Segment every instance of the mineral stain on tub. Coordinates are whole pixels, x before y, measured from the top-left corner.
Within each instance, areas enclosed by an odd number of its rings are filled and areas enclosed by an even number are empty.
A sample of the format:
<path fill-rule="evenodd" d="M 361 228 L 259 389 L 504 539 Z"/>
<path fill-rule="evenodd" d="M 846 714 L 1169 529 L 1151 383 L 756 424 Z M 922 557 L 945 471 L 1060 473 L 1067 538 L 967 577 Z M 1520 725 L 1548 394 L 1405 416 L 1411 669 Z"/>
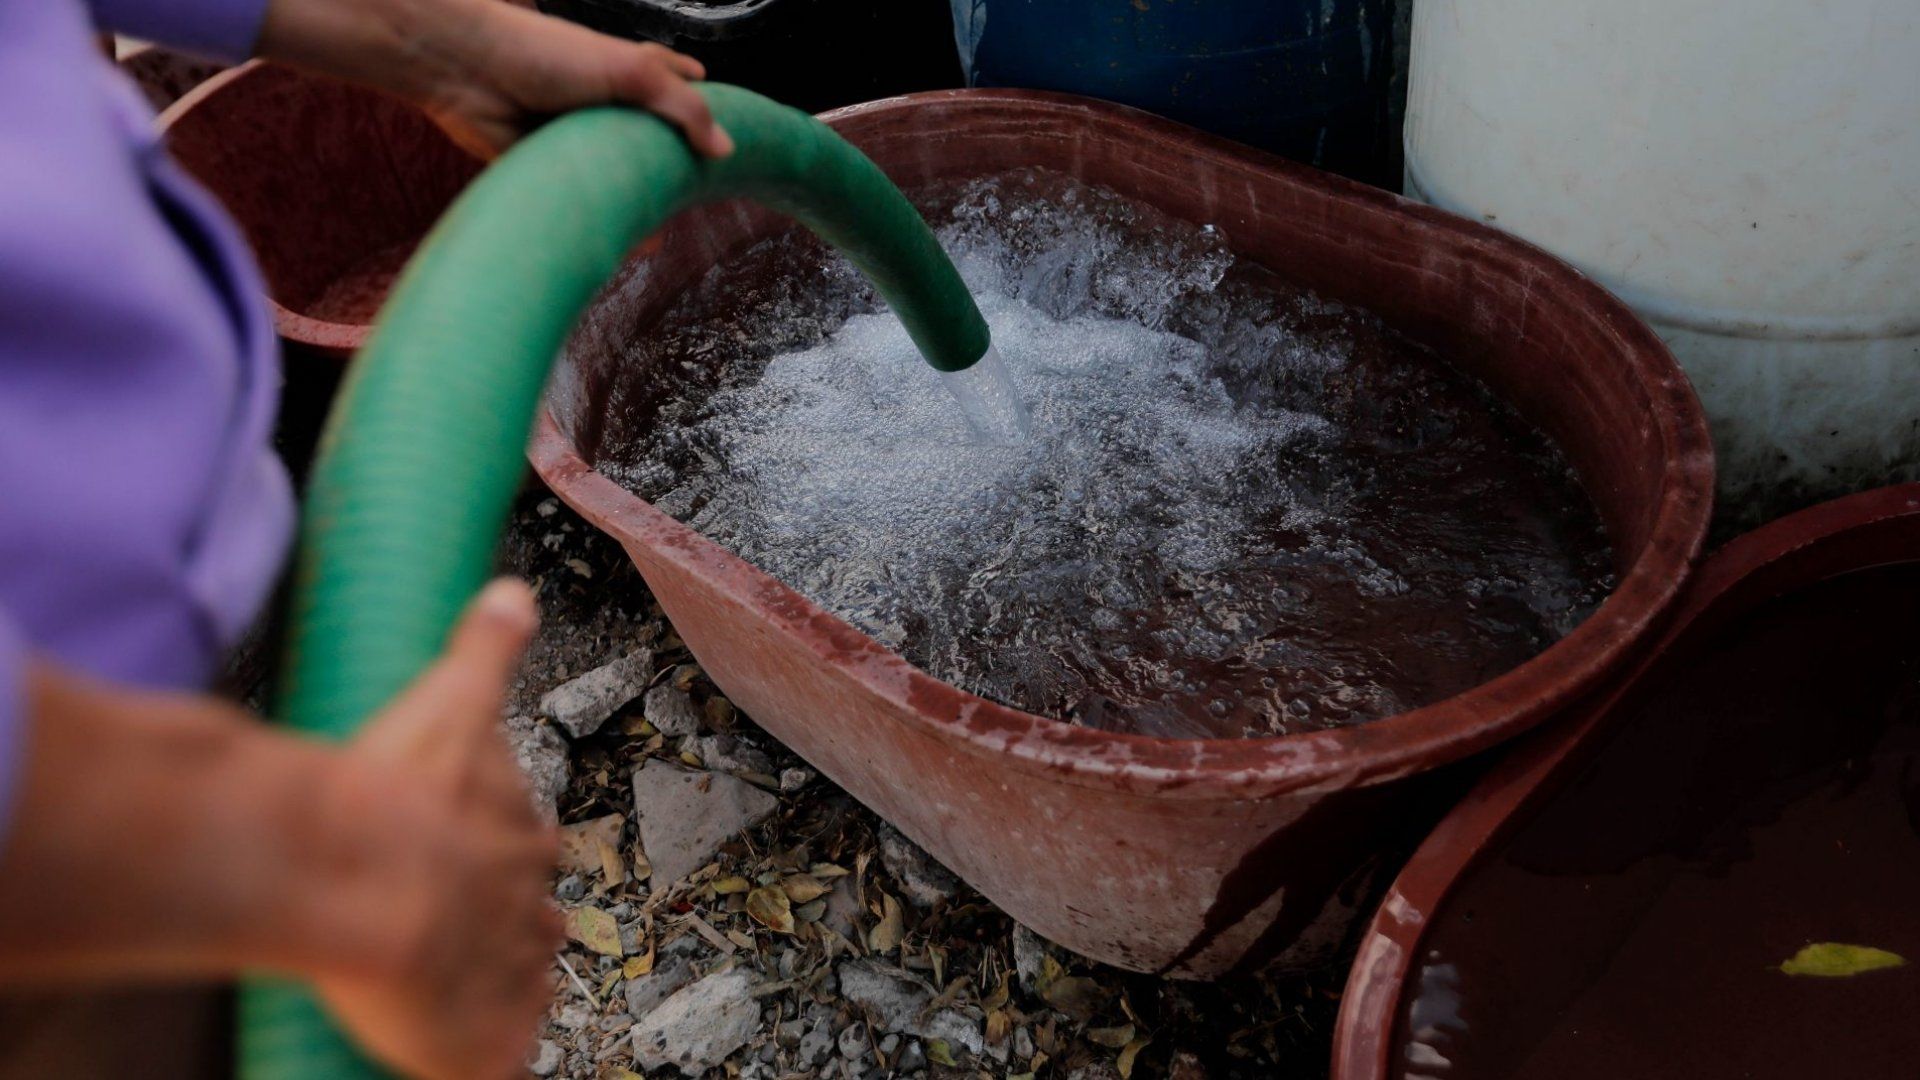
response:
<path fill-rule="evenodd" d="M 1402 1080 L 1574 1080 L 1629 1077 L 1912 1078 L 1920 1066 L 1920 884 L 1920 599 L 1920 566 L 1909 564 L 1850 574 L 1761 607 L 1652 681 L 1629 703 L 1619 730 L 1572 781 L 1457 885 L 1434 918 L 1399 1023 L 1394 1074 Z"/>
<path fill-rule="evenodd" d="M 979 439 L 853 269 L 799 233 L 765 242 L 716 268 L 640 342 L 624 371 L 672 374 L 615 386 L 599 469 L 949 683 L 1019 708 L 1107 729 L 1186 738 L 1280 735 L 1372 720 L 1441 700 L 1510 670 L 1571 630 L 1611 588 L 1608 544 L 1592 507 L 1551 444 L 1467 376 L 1365 313 L 1323 300 L 1232 254 L 1221 236 L 1053 172 L 1025 170 L 916 193 L 976 295 L 1033 419 L 1024 443 Z"/>

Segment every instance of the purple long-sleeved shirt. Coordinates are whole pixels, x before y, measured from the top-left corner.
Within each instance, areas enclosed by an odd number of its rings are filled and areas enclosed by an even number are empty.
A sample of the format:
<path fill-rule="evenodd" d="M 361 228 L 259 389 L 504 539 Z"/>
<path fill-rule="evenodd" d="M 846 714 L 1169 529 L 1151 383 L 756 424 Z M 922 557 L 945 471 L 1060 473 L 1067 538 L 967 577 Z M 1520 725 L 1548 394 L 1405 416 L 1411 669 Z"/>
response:
<path fill-rule="evenodd" d="M 0 830 L 4 830 L 23 751 L 23 668 L 33 653 L 106 678 L 151 686 L 186 687 L 203 683 L 221 651 L 239 636 L 270 588 L 292 526 L 290 487 L 269 443 L 279 383 L 276 346 L 258 275 L 240 238 L 210 198 L 167 161 L 154 135 L 151 113 L 138 93 L 96 50 L 95 25 L 228 60 L 251 53 L 266 0 L 0 0 Z"/>

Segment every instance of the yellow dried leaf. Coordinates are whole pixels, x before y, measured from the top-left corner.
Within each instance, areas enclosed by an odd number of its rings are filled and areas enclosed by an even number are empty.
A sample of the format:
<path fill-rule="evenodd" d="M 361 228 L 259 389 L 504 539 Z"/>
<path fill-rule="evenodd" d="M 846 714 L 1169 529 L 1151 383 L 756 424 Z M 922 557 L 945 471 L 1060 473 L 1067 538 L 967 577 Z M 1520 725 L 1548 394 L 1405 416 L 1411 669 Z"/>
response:
<path fill-rule="evenodd" d="M 787 893 L 776 887 L 765 886 L 751 890 L 747 897 L 745 909 L 751 918 L 777 932 L 788 934 L 794 933 L 795 926 Z"/>
<path fill-rule="evenodd" d="M 926 1045 L 926 1056 L 930 1062 L 949 1067 L 957 1067 L 958 1063 L 946 1041 L 939 1039 L 930 1039 Z"/>
<path fill-rule="evenodd" d="M 902 910 L 898 902 L 889 894 L 881 891 L 882 914 L 880 920 L 869 933 L 868 942 L 869 948 L 876 953 L 889 953 L 898 948 L 904 936 L 904 923 Z"/>
<path fill-rule="evenodd" d="M 831 891 L 831 887 L 808 875 L 793 875 L 781 881 L 781 888 L 793 903 L 802 904 L 818 899 Z"/>
<path fill-rule="evenodd" d="M 643 881 L 649 878 L 652 872 L 652 867 L 650 861 L 640 846 L 636 844 L 633 854 L 634 876 L 635 881 Z"/>
<path fill-rule="evenodd" d="M 654 942 L 649 938 L 645 952 L 627 959 L 623 965 L 622 972 L 625 978 L 631 979 L 640 977 L 651 973 L 654 967 L 656 959 L 656 950 Z"/>
<path fill-rule="evenodd" d="M 1143 1037 L 1130 1042 L 1122 1049 L 1116 1060 L 1116 1067 L 1121 1076 L 1122 1080 L 1131 1080 L 1132 1074 L 1138 1054 L 1149 1044 L 1151 1040 Z"/>
<path fill-rule="evenodd" d="M 1108 1000 L 1108 991 L 1092 979 L 1082 976 L 1061 977 L 1046 985 L 1039 996 L 1055 1009 L 1082 1021 L 1090 1019 Z"/>
<path fill-rule="evenodd" d="M 1038 984 L 1034 991 L 1043 995 L 1047 987 L 1065 974 L 1064 969 L 1051 954 L 1044 954 L 1043 959 L 1042 969 L 1037 980 Z"/>
<path fill-rule="evenodd" d="M 982 1006 L 989 1011 L 1003 1008 L 1008 1002 L 1010 998 L 1010 987 L 1009 980 L 1003 975 L 996 988 L 987 998 L 982 1001 Z"/>
<path fill-rule="evenodd" d="M 1121 1049 L 1133 1041 L 1137 1030 L 1131 1023 L 1123 1026 L 1088 1029 L 1085 1034 L 1088 1040 L 1098 1045 L 1111 1049 Z"/>
<path fill-rule="evenodd" d="M 1791 976 L 1838 977 L 1854 976 L 1868 972 L 1905 966 L 1907 961 L 1898 954 L 1880 948 L 1836 943 L 1808 944 L 1780 966 L 1782 972 Z"/>
<path fill-rule="evenodd" d="M 996 1046 L 1001 1045 L 1010 1033 L 1012 1024 L 1010 1015 L 1003 1009 L 996 1009 L 988 1013 L 985 1025 L 985 1039 L 988 1044 Z"/>
<path fill-rule="evenodd" d="M 712 885 L 713 890 L 716 895 L 729 895 L 739 893 L 746 893 L 752 889 L 752 883 L 742 876 L 732 875 L 716 879 Z"/>
<path fill-rule="evenodd" d="M 566 935 L 594 952 L 617 958 L 623 955 L 618 924 L 614 917 L 602 910 L 589 906 L 583 906 L 571 910 L 566 919 Z"/>
<path fill-rule="evenodd" d="M 613 969 L 603 978 L 598 988 L 598 992 L 601 997 L 606 997 L 613 988 L 624 976 L 622 969 Z"/>
<path fill-rule="evenodd" d="M 809 873 L 813 878 L 821 880 L 830 880 L 849 875 L 851 871 L 835 864 L 827 863 L 816 863 L 810 868 Z"/>
<path fill-rule="evenodd" d="M 737 947 L 750 950 L 754 949 L 754 941 L 751 935 L 736 929 L 731 929 L 726 932 L 727 939 Z"/>
<path fill-rule="evenodd" d="M 699 768 L 703 766 L 702 758 L 690 751 L 682 751 L 678 756 L 679 760 L 684 764 L 690 767 Z"/>
<path fill-rule="evenodd" d="M 615 845 L 601 838 L 597 843 L 602 872 L 604 876 L 604 886 L 609 889 L 624 884 L 626 877 L 626 868 Z"/>

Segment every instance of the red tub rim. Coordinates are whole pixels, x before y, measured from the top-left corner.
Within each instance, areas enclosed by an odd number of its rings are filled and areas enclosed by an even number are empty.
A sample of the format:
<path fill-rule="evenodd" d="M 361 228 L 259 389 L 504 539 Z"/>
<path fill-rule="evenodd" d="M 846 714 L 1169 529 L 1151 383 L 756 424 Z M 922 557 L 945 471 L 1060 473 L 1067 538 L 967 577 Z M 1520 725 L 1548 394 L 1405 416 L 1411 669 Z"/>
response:
<path fill-rule="evenodd" d="M 1646 652 L 1573 716 L 1515 751 L 1484 777 L 1426 838 L 1396 878 L 1367 927 L 1347 983 L 1335 1031 L 1332 1080 L 1382 1080 L 1390 1074 L 1403 991 L 1431 919 L 1462 876 L 1499 837 L 1506 822 L 1527 803 L 1669 649 L 1727 603 L 1745 607 L 1840 574 L 1920 559 L 1911 542 L 1912 522 L 1920 521 L 1920 483 L 1905 483 L 1847 496 L 1791 514 L 1731 540 L 1705 561 L 1668 626 Z M 1890 525 L 1900 531 L 1892 546 L 1902 554 L 1887 552 L 1882 530 Z M 1849 537 L 1863 541 L 1864 551 L 1844 543 Z"/>
<path fill-rule="evenodd" d="M 1705 417 L 1683 372 L 1659 338 L 1618 299 L 1559 259 L 1505 233 L 1369 186 L 1318 171 L 1124 106 L 1052 92 L 974 89 L 924 92 L 856 105 L 821 115 L 826 122 L 931 104 L 998 103 L 1049 114 L 1068 124 L 1109 124 L 1121 119 L 1193 145 L 1194 158 L 1248 165 L 1469 238 L 1477 246 L 1499 249 L 1543 279 L 1583 297 L 1631 347 L 1620 358 L 1661 407 L 1649 411 L 1666 451 L 1659 509 L 1645 545 L 1603 604 L 1569 635 L 1498 678 L 1432 705 L 1348 728 L 1263 738 L 1182 740 L 1098 731 L 1000 705 L 932 678 L 845 622 L 598 473 L 582 458 L 549 410 L 541 411 L 528 455 L 545 482 L 584 517 L 623 542 L 645 539 L 653 555 L 710 582 L 718 595 L 809 641 L 823 662 L 843 667 L 866 691 L 895 704 L 934 734 L 990 759 L 1090 785 L 1150 789 L 1172 796 L 1249 798 L 1382 783 L 1456 761 L 1511 737 L 1594 688 L 1666 612 L 1701 551 L 1712 506 L 1714 463 Z"/>

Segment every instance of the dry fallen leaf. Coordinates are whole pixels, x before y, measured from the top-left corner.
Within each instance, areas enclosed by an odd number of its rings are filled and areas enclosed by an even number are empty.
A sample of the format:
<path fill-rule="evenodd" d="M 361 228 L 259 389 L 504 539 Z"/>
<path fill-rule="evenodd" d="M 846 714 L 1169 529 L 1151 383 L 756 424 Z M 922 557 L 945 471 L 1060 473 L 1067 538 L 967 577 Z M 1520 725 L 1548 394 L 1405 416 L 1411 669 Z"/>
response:
<path fill-rule="evenodd" d="M 881 891 L 882 915 L 880 920 L 869 933 L 868 942 L 869 948 L 876 953 L 889 953 L 898 948 L 904 936 L 903 914 L 899 903 L 889 894 Z"/>
<path fill-rule="evenodd" d="M 1042 969 L 1036 981 L 1034 992 L 1044 995 L 1048 986 L 1065 974 L 1065 970 L 1051 954 L 1045 954 L 1043 958 Z"/>
<path fill-rule="evenodd" d="M 633 850 L 634 877 L 635 881 L 644 881 L 649 878 L 652 872 L 651 864 L 645 853 L 637 843 Z"/>
<path fill-rule="evenodd" d="M 1898 954 L 1879 948 L 1838 943 L 1818 943 L 1807 945 L 1779 967 L 1781 971 L 1789 976 L 1846 977 L 1873 971 L 1901 967 L 1906 964 L 1906 960 Z"/>
<path fill-rule="evenodd" d="M 565 826 L 560 829 L 560 866 L 563 871 L 590 874 L 603 870 L 600 845 L 604 843 L 617 847 L 624 820 L 618 813 Z"/>
<path fill-rule="evenodd" d="M 818 899 L 794 907 L 793 912 L 797 921 L 804 923 L 816 923 L 824 916 L 827 904 L 826 899 Z"/>
<path fill-rule="evenodd" d="M 752 885 L 746 878 L 736 875 L 731 875 L 714 880 L 711 887 L 716 895 L 727 895 L 750 892 Z"/>
<path fill-rule="evenodd" d="M 603 888 L 610 889 L 618 886 L 626 882 L 626 868 L 614 843 L 601 839 L 596 839 L 604 882 Z"/>
<path fill-rule="evenodd" d="M 628 958 L 623 965 L 622 972 L 627 979 L 637 978 L 652 972 L 656 958 L 656 942 L 650 935 L 647 939 L 644 953 Z"/>
<path fill-rule="evenodd" d="M 928 1060 L 933 1063 L 949 1067 L 957 1067 L 958 1063 L 954 1057 L 948 1044 L 945 1040 L 937 1039 L 929 1039 L 925 1047 Z"/>
<path fill-rule="evenodd" d="M 1085 1033 L 1088 1040 L 1098 1045 L 1111 1049 L 1121 1049 L 1133 1041 L 1137 1030 L 1131 1023 L 1116 1027 L 1090 1028 Z"/>
<path fill-rule="evenodd" d="M 987 1014 L 985 1026 L 985 1039 L 988 1044 L 998 1046 L 1004 1043 L 1010 1033 L 1012 1024 L 1011 1017 L 1005 1009 L 995 1009 Z"/>
<path fill-rule="evenodd" d="M 795 926 L 787 894 L 778 887 L 764 886 L 753 890 L 747 896 L 745 911 L 756 921 L 779 933 L 793 934 Z"/>
<path fill-rule="evenodd" d="M 618 923 L 613 916 L 602 910 L 589 906 L 574 908 L 568 915 L 566 921 L 566 935 L 592 951 L 605 955 L 618 958 L 623 954 Z"/>
<path fill-rule="evenodd" d="M 809 875 L 818 880 L 830 880 L 848 875 L 852 872 L 843 867 L 830 863 L 815 863 L 809 870 Z"/>
<path fill-rule="evenodd" d="M 1116 1067 L 1121 1076 L 1122 1080 L 1131 1080 L 1132 1074 L 1138 1054 L 1149 1044 L 1150 1039 L 1144 1037 L 1129 1042 L 1121 1051 L 1116 1060 Z"/>
<path fill-rule="evenodd" d="M 780 882 L 782 889 L 793 903 L 804 904 L 819 898 L 831 891 L 831 887 L 808 875 L 793 875 Z"/>
<path fill-rule="evenodd" d="M 1107 990 L 1094 980 L 1083 976 L 1060 977 L 1045 986 L 1040 996 L 1052 1007 L 1077 1019 L 1084 1021 L 1091 1018 L 1106 1002 L 1109 996 Z"/>

